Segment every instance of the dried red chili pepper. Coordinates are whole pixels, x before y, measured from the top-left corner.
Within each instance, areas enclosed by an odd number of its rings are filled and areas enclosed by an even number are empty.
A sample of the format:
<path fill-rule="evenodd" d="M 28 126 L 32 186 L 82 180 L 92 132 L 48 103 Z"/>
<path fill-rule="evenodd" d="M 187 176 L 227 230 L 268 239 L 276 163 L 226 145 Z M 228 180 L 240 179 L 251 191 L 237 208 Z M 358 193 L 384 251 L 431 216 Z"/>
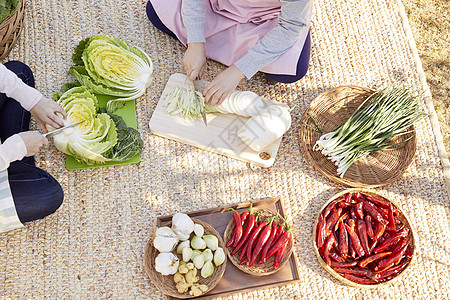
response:
<path fill-rule="evenodd" d="M 406 250 L 406 255 L 410 258 L 412 258 L 413 254 L 413 250 L 411 246 L 409 244 Z"/>
<path fill-rule="evenodd" d="M 407 238 L 402 238 L 402 240 L 401 238 L 399 242 L 398 240 L 398 242 L 392 250 L 391 252 L 396 252 L 400 249 L 405 245 L 407 244 Z"/>
<path fill-rule="evenodd" d="M 380 223 L 376 223 L 376 229 L 374 237 L 373 242 L 370 248 L 370 251 L 373 252 L 373 250 L 376 246 L 378 242 L 379 242 L 385 231 L 386 226 Z"/>
<path fill-rule="evenodd" d="M 382 242 L 375 248 L 373 250 L 374 253 L 378 253 L 382 252 L 388 248 L 388 247 L 396 244 L 403 238 L 407 237 L 408 235 L 408 229 L 407 231 L 405 227 L 405 230 L 403 229 L 393 236 L 387 239 Z"/>
<path fill-rule="evenodd" d="M 383 218 L 383 216 L 382 216 L 374 205 L 375 204 L 365 201 L 363 206 L 365 211 L 369 214 L 378 222 L 384 225 L 388 225 L 388 221 Z"/>
<path fill-rule="evenodd" d="M 322 214 L 320 214 L 319 217 L 317 229 L 317 247 L 320 248 L 322 247 L 329 233 L 326 229 L 326 222 Z"/>
<path fill-rule="evenodd" d="M 289 228 L 286 228 L 286 230 L 280 237 L 274 245 L 272 246 L 267 255 L 267 259 L 274 255 L 277 250 L 280 249 L 283 244 L 291 239 L 291 232 Z M 333 237 L 335 236 L 331 235 L 329 236 L 333 236 Z"/>
<path fill-rule="evenodd" d="M 265 262 L 267 260 L 266 256 L 271 246 L 277 232 L 278 227 L 278 223 L 277 220 L 274 220 L 272 224 L 272 226 L 271 233 L 269 238 L 265 244 L 263 248 L 261 253 L 261 257 L 257 264 L 261 264 Z"/>
<path fill-rule="evenodd" d="M 389 202 L 383 200 L 376 197 L 363 194 L 364 199 L 365 198 L 374 204 L 380 207 L 384 208 L 388 208 L 389 206 Z"/>
<path fill-rule="evenodd" d="M 335 261 L 338 262 L 342 263 L 345 262 L 345 259 L 338 254 L 334 252 L 330 252 L 329 255 L 330 258 Z"/>
<path fill-rule="evenodd" d="M 359 269 L 354 269 L 337 267 L 333 267 L 333 270 L 339 273 L 348 274 L 359 275 L 371 277 L 376 277 L 376 274 L 372 274 L 374 273 L 368 270 Z"/>
<path fill-rule="evenodd" d="M 347 211 L 346 213 L 342 214 L 337 221 L 334 227 L 334 231 L 337 231 L 339 227 L 339 224 L 343 222 L 346 218 L 347 219 L 349 214 L 348 213 Z"/>
<path fill-rule="evenodd" d="M 252 258 L 253 247 L 255 244 L 258 236 L 262 229 L 268 225 L 268 221 L 263 221 L 258 224 L 258 225 L 252 232 L 247 242 L 248 245 L 246 249 L 246 255 L 249 260 L 250 262 Z"/>
<path fill-rule="evenodd" d="M 338 247 L 337 247 L 339 252 L 344 258 L 348 257 L 349 252 L 348 239 L 348 234 L 343 221 L 342 223 L 339 223 L 339 238 Z"/>
<path fill-rule="evenodd" d="M 361 284 L 372 284 L 377 283 L 376 281 L 372 280 L 373 279 L 359 277 L 351 274 L 346 273 L 345 275 L 344 273 L 344 278 L 345 278 L 356 283 Z"/>
<path fill-rule="evenodd" d="M 270 238 L 272 229 L 272 222 L 274 221 L 275 217 L 274 215 L 269 221 L 267 225 L 263 226 L 261 232 L 257 238 L 253 250 L 251 254 L 251 258 L 249 258 L 249 267 L 250 267 L 255 263 L 257 258 L 261 252 L 264 246 Z"/>
<path fill-rule="evenodd" d="M 326 242 L 325 243 L 323 251 L 323 259 L 327 265 L 330 265 L 331 263 L 331 259 L 329 255 L 330 252 L 333 246 L 336 242 L 334 235 L 330 234 L 328 237 Z"/>
<path fill-rule="evenodd" d="M 232 255 L 236 254 L 242 247 L 247 241 L 251 232 L 255 225 L 255 216 L 251 210 L 251 208 L 250 207 L 250 212 L 248 218 L 247 226 L 245 231 L 238 243 L 234 248 L 231 254 Z"/>
<path fill-rule="evenodd" d="M 393 212 L 393 207 L 392 203 L 389 203 L 388 213 L 388 217 L 389 225 L 390 226 L 395 228 L 395 222 Z"/>
<path fill-rule="evenodd" d="M 350 216 L 353 220 L 357 220 L 358 218 L 356 215 L 355 210 L 353 205 L 350 210 Z"/>
<path fill-rule="evenodd" d="M 345 226 L 350 237 L 351 243 L 355 251 L 359 257 L 360 257 L 366 254 L 365 253 L 360 241 L 360 240 L 356 232 L 355 231 L 355 222 L 353 219 L 349 219 L 348 222 L 348 224 L 345 224 Z"/>
<path fill-rule="evenodd" d="M 363 268 L 367 266 L 368 264 L 373 262 L 377 260 L 387 256 L 391 254 L 393 252 L 382 252 L 384 253 L 380 253 L 369 256 L 358 262 L 359 266 Z"/>
<path fill-rule="evenodd" d="M 372 240 L 374 239 L 374 234 L 372 224 L 372 220 L 370 215 L 366 215 L 365 217 L 366 227 L 368 237 Z"/>
<path fill-rule="evenodd" d="M 377 273 L 378 276 L 380 280 L 384 279 L 390 276 L 399 274 L 409 263 L 411 261 L 407 259 L 405 259 L 402 261 L 396 266 L 393 267 L 383 271 Z"/>
<path fill-rule="evenodd" d="M 327 218 L 329 214 L 332 210 L 338 203 L 338 201 L 334 201 L 332 202 L 324 209 L 323 214 L 322 212 L 324 218 L 326 219 Z"/>
<path fill-rule="evenodd" d="M 347 208 L 352 206 L 352 203 L 350 202 L 343 201 L 339 202 L 338 206 L 342 208 Z"/>
<path fill-rule="evenodd" d="M 344 202 L 351 203 L 352 194 L 351 193 L 347 193 L 344 197 Z"/>
<path fill-rule="evenodd" d="M 241 221 L 240 214 L 232 208 L 229 209 L 232 210 L 233 210 L 233 218 L 235 225 L 234 234 L 233 232 L 234 240 L 232 246 L 235 247 L 236 247 L 238 243 L 242 236 L 243 230 Z"/>
<path fill-rule="evenodd" d="M 380 270 L 383 271 L 389 268 L 395 264 L 401 261 L 402 258 L 407 248 L 407 245 L 405 245 L 405 246 L 396 252 L 394 252 L 388 257 L 378 262 L 377 265 Z"/>
<path fill-rule="evenodd" d="M 331 213 L 331 214 L 327 220 L 326 221 L 326 229 L 330 232 L 332 231 L 334 226 L 336 225 L 337 221 L 341 215 L 342 209 L 343 208 L 334 208 Z"/>
<path fill-rule="evenodd" d="M 352 267 L 357 265 L 357 261 L 349 262 L 342 262 L 342 263 L 331 261 L 330 266 L 335 267 Z"/>
<path fill-rule="evenodd" d="M 363 248 L 366 254 L 369 255 L 371 254 L 368 243 L 368 239 L 367 235 L 366 224 L 364 220 L 362 219 L 361 219 L 357 221 L 357 226 L 358 236 L 361 242 Z"/>
<path fill-rule="evenodd" d="M 274 267 L 276 270 L 279 266 L 281 262 L 286 249 L 289 243 L 289 240 L 287 240 L 276 253 L 275 256 L 274 263 Z"/>
<path fill-rule="evenodd" d="M 356 217 L 360 219 L 364 219 L 363 206 L 363 202 L 359 202 L 355 205 L 355 209 L 354 209 Z"/>

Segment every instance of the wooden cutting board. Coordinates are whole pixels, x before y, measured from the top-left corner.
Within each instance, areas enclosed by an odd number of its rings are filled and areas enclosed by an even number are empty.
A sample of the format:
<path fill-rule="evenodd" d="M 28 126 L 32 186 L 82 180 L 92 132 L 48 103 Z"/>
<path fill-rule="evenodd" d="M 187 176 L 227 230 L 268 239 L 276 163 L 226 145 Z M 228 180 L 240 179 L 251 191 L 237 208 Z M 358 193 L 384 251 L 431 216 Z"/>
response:
<path fill-rule="evenodd" d="M 197 119 L 192 123 L 187 123 L 178 115 L 173 116 L 166 114 L 164 104 L 166 95 L 178 87 L 185 85 L 192 84 L 184 74 L 176 73 L 170 77 L 160 98 L 149 123 L 150 131 L 157 135 L 206 150 L 210 151 L 259 166 L 264 167 L 271 167 L 274 163 L 282 138 L 278 139 L 261 152 L 256 152 L 248 146 L 238 137 L 237 132 L 249 118 L 231 114 L 211 113 L 206 114 L 208 126 L 205 126 L 203 120 Z"/>

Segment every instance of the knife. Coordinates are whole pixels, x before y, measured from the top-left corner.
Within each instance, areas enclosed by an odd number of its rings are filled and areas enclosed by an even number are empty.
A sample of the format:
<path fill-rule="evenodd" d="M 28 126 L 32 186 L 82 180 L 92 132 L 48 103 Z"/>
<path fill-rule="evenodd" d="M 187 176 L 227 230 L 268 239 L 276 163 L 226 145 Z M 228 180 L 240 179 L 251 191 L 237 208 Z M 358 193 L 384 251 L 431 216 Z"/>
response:
<path fill-rule="evenodd" d="M 48 138 L 58 134 L 62 132 L 66 129 L 75 127 L 80 124 L 86 121 L 84 120 L 68 125 L 65 126 L 50 132 L 41 135 L 44 136 L 42 137 Z"/>
<path fill-rule="evenodd" d="M 195 96 L 198 102 L 201 102 L 202 106 L 203 104 L 202 118 L 206 126 L 207 126 L 207 122 L 205 108 L 205 104 L 196 93 Z M 198 75 L 194 82 L 193 81 L 195 91 L 199 92 L 199 93 L 203 94 L 203 90 L 202 92 L 200 85 L 199 78 Z"/>

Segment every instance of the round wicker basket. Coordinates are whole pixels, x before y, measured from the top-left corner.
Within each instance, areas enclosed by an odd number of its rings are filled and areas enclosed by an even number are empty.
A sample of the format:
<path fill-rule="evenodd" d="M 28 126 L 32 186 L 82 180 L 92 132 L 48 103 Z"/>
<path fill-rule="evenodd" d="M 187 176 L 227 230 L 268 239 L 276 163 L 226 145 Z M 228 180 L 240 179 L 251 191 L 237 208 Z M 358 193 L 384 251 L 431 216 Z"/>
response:
<path fill-rule="evenodd" d="M 3 21 L 0 25 L 0 60 L 3 60 L 9 53 L 16 42 L 22 31 L 24 22 L 25 8 L 25 0 L 22 0 L 13 14 Z"/>
<path fill-rule="evenodd" d="M 416 252 L 416 236 L 415 232 L 408 219 L 396 204 L 385 196 L 379 191 L 375 191 L 368 189 L 355 188 L 351 189 L 348 189 L 336 194 L 332 197 L 324 204 L 316 218 L 313 228 L 313 247 L 320 264 L 326 270 L 334 277 L 345 284 L 353 287 L 372 288 L 378 287 L 392 282 L 399 279 L 406 273 L 408 268 L 412 265 L 415 260 Z M 333 201 L 344 196 L 349 193 L 355 193 L 360 192 L 367 195 L 377 197 L 386 201 L 391 202 L 394 207 L 400 210 L 401 213 L 398 217 L 401 222 L 409 229 L 409 238 L 408 242 L 413 250 L 413 255 L 408 265 L 398 274 L 390 280 L 386 281 L 376 284 L 362 284 L 356 283 L 345 278 L 335 271 L 328 265 L 325 262 L 322 258 L 319 252 L 316 242 L 316 237 L 317 229 L 319 218 L 319 214 Z"/>
<path fill-rule="evenodd" d="M 239 252 L 232 256 L 231 253 L 232 249 L 227 247 L 227 253 L 228 257 L 234 266 L 245 273 L 250 274 L 256 276 L 264 276 L 272 274 L 278 271 L 288 262 L 289 258 L 292 253 L 293 249 L 293 238 L 291 238 L 286 249 L 281 262 L 278 268 L 276 269 L 273 267 L 274 263 L 274 256 L 268 259 L 265 263 L 259 264 L 255 263 L 252 267 L 248 267 L 248 263 L 240 265 Z M 253 211 L 256 214 L 260 214 L 261 219 L 265 221 L 276 215 L 276 213 L 271 210 L 267 209 L 258 209 L 254 208 Z M 231 219 L 224 233 L 224 240 L 227 241 L 231 238 L 235 228 L 234 220 Z M 284 221 L 284 218 L 279 215 L 279 222 L 281 225 Z"/>
<path fill-rule="evenodd" d="M 155 259 L 160 252 L 154 248 L 153 243 L 154 237 L 151 237 L 145 248 L 144 257 L 144 268 L 152 283 L 162 291 L 166 295 L 178 298 L 194 298 L 188 293 L 180 294 L 177 289 L 172 275 L 164 276 L 157 272 L 154 265 Z M 224 263 L 219 266 L 214 268 L 214 274 L 207 278 L 203 278 L 201 275 L 198 283 L 208 285 L 208 290 L 204 293 L 207 293 L 215 287 L 222 277 L 226 268 L 227 260 L 226 257 Z M 204 234 L 207 235 L 211 234 L 217 237 L 219 242 L 219 247 L 225 249 L 225 245 L 219 233 L 209 224 L 197 219 L 192 219 L 194 223 L 202 225 L 204 228 Z M 180 260 L 182 256 L 174 252 Z M 171 223 L 164 225 L 170 227 Z"/>
<path fill-rule="evenodd" d="M 337 168 L 335 164 L 319 151 L 313 150 L 315 144 L 322 134 L 313 130 L 304 124 L 300 128 L 300 138 L 303 148 L 314 167 L 331 180 L 350 187 L 362 187 L 366 188 L 377 187 L 390 183 L 400 178 L 412 161 L 414 157 L 416 149 L 416 139 L 413 126 L 409 129 L 410 133 L 403 135 L 392 140 L 391 143 L 395 144 L 406 140 L 410 138 L 402 148 L 394 150 L 382 151 L 376 151 L 356 162 L 348 169 L 343 178 L 340 178 L 337 174 Z M 313 100 L 302 116 L 302 121 L 315 128 L 314 120 L 325 133 L 330 132 L 334 130 L 348 119 L 357 107 L 369 96 L 376 92 L 368 88 L 353 86 L 341 86 L 329 90 L 321 94 Z"/>

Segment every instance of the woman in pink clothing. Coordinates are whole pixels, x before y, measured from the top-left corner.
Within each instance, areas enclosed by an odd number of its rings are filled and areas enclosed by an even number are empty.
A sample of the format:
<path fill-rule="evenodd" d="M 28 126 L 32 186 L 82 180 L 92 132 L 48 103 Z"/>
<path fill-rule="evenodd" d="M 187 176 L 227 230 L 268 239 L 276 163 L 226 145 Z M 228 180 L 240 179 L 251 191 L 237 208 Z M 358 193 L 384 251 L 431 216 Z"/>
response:
<path fill-rule="evenodd" d="M 300 80 L 306 73 L 308 68 L 310 53 L 310 40 L 309 29 L 312 11 L 312 0 L 149 0 L 147 7 L 147 15 L 154 26 L 173 37 L 181 41 L 187 48 L 183 60 L 184 68 L 188 77 L 193 80 L 197 77 L 201 77 L 208 57 L 229 66 L 224 71 L 218 74 L 204 90 L 206 101 L 214 105 L 219 104 L 233 91 L 244 77 L 251 78 L 258 70 L 265 74 L 269 81 L 291 83 Z"/>

